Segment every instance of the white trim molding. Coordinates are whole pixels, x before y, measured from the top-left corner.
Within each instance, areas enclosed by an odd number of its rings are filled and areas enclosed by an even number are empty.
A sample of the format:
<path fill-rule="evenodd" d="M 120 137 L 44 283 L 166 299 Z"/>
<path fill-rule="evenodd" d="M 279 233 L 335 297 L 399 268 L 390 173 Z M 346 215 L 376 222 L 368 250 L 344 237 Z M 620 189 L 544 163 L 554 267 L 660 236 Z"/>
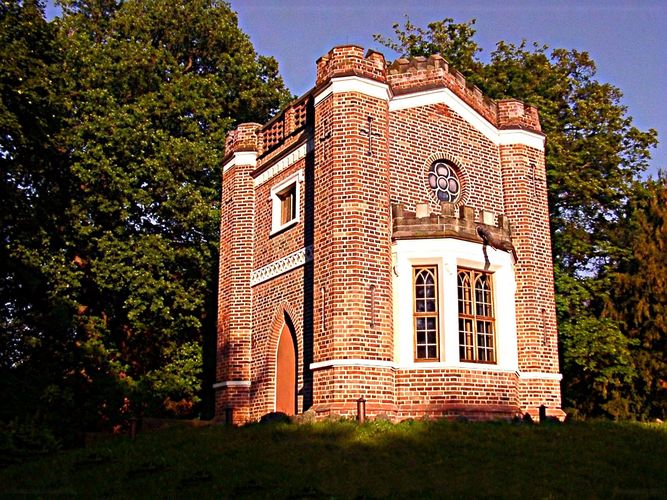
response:
<path fill-rule="evenodd" d="M 561 381 L 563 377 L 561 373 L 532 372 L 525 372 L 517 371 L 519 378 L 523 380 L 550 380 Z"/>
<path fill-rule="evenodd" d="M 215 389 L 231 387 L 242 387 L 247 388 L 251 387 L 251 381 L 224 381 L 213 384 L 212 388 Z"/>
<path fill-rule="evenodd" d="M 332 78 L 328 85 L 318 94 L 314 98 L 314 105 L 316 106 L 331 94 L 349 92 L 355 92 L 388 101 L 391 99 L 391 92 L 388 85 L 368 79 L 355 76 L 342 77 Z"/>
<path fill-rule="evenodd" d="M 232 158 L 226 162 L 223 166 L 223 173 L 230 169 L 232 167 L 236 165 L 249 165 L 256 168 L 257 160 L 257 152 L 251 151 L 233 152 Z"/>
<path fill-rule="evenodd" d="M 393 97 L 389 103 L 389 111 L 396 111 L 436 104 L 445 104 L 496 145 L 505 145 L 522 144 L 544 152 L 545 137 L 536 133 L 524 130 L 499 130 L 453 92 L 446 88 L 436 89 Z"/>
<path fill-rule="evenodd" d="M 349 358 L 345 359 L 334 359 L 318 362 L 310 363 L 310 369 L 315 370 L 333 367 L 359 367 L 382 368 L 387 368 L 400 371 L 429 370 L 483 371 L 484 372 L 505 373 L 520 374 L 516 370 L 500 368 L 495 365 L 483 365 L 466 363 L 465 365 L 457 364 L 454 365 L 443 362 L 423 362 L 403 365 L 390 361 L 366 359 Z"/>
<path fill-rule="evenodd" d="M 498 130 L 499 136 L 499 145 L 511 145 L 520 144 L 525 145 L 540 151 L 544 151 L 545 137 L 539 134 L 525 130 L 515 129 Z"/>
<path fill-rule="evenodd" d="M 272 208 L 272 227 L 270 235 L 275 234 L 287 228 L 296 224 L 300 221 L 301 207 L 301 185 L 304 180 L 304 169 L 298 171 L 271 188 L 270 197 Z M 286 191 L 293 189 L 293 205 L 292 209 L 294 212 L 294 217 L 284 223 L 281 222 L 282 210 L 282 197 Z"/>
<path fill-rule="evenodd" d="M 306 154 L 313 150 L 313 140 L 309 140 L 302 143 L 301 145 L 291 152 L 283 157 L 269 168 L 257 176 L 254 180 L 254 186 L 256 187 L 264 183 L 306 156 Z"/>
<path fill-rule="evenodd" d="M 255 286 L 301 266 L 313 260 L 313 245 L 303 248 L 256 270 L 252 271 L 250 282 L 251 286 Z"/>
<path fill-rule="evenodd" d="M 360 359 L 353 358 L 349 359 L 334 359 L 318 362 L 310 363 L 310 370 L 316 370 L 331 367 L 364 367 L 387 368 L 396 368 L 395 363 L 389 361 L 366 359 Z"/>

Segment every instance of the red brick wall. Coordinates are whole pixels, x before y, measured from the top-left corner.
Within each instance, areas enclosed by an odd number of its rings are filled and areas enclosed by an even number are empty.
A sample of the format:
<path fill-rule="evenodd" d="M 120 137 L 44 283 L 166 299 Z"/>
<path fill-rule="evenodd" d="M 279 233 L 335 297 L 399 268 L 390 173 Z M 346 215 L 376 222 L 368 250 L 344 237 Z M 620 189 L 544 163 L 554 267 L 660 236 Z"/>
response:
<path fill-rule="evenodd" d="M 327 330 L 333 335 L 328 356 L 335 358 L 391 359 L 393 350 L 390 268 L 391 264 L 390 243 L 391 226 L 389 206 L 389 174 L 387 150 L 387 102 L 355 93 L 333 95 L 332 130 L 330 149 L 333 164 L 325 170 L 315 165 L 315 178 L 330 177 L 330 191 L 315 199 L 315 244 L 318 249 L 322 247 L 321 242 L 327 242 L 329 252 L 324 261 L 315 255 L 315 274 L 324 273 L 327 289 Z M 373 154 L 368 157 L 368 139 L 360 130 L 368 128 L 367 116 L 373 116 L 373 129 L 382 135 L 373 139 Z M 329 204 L 329 213 L 320 214 L 317 208 Z M 371 285 L 375 286 L 375 305 L 371 307 Z M 372 309 L 375 313 L 374 326 L 370 326 Z"/>
<path fill-rule="evenodd" d="M 250 275 L 252 267 L 252 236 L 254 216 L 252 180 L 250 176 L 253 166 L 249 165 L 234 165 L 223 175 L 221 223 L 220 270 L 218 302 L 217 381 L 249 381 L 251 369 L 251 302 Z M 234 417 L 241 421 L 249 418 L 248 409 L 247 389 L 226 387 L 219 389 L 216 394 L 216 409 L 218 415 L 222 415 L 222 409 L 227 406 L 232 406 L 238 409 Z"/>
<path fill-rule="evenodd" d="M 460 201 L 479 210 L 483 209 L 492 211 L 498 214 L 503 212 L 502 185 L 500 162 L 498 147 L 458 115 L 443 104 L 437 104 L 391 112 L 390 128 L 391 196 L 393 202 L 405 203 L 407 210 L 415 211 L 415 203 L 430 202 L 433 210 L 439 210 L 439 204 L 427 184 L 427 170 L 430 166 L 429 158 L 435 153 L 443 152 L 458 165 L 463 173 L 463 191 L 466 196 Z"/>
<path fill-rule="evenodd" d="M 254 196 L 255 206 L 255 227 L 253 232 L 254 242 L 254 269 L 258 269 L 304 247 L 304 227 L 303 222 L 290 227 L 281 232 L 271 235 L 272 223 L 272 204 L 270 192 L 272 187 L 278 184 L 296 172 L 305 168 L 305 159 L 301 159 L 274 177 L 255 188 Z M 300 197 L 298 209 L 301 222 L 305 217 L 303 200 L 304 196 L 303 184 L 300 190 Z"/>
<path fill-rule="evenodd" d="M 519 412 L 519 395 L 517 385 L 517 374 L 509 372 L 477 371 L 461 369 L 398 370 L 396 377 L 396 396 L 398 404 L 398 418 L 426 416 L 451 416 L 458 415 L 471 416 L 479 410 L 491 416 L 510 418 Z"/>
<path fill-rule="evenodd" d="M 558 373 L 557 335 L 552 261 L 548 214 L 545 166 L 543 153 L 523 145 L 501 146 L 501 157 L 503 164 L 503 185 L 505 201 L 505 214 L 512 220 L 513 238 L 519 260 L 515 268 L 517 279 L 516 304 L 519 367 L 522 371 Z"/>
<path fill-rule="evenodd" d="M 356 416 L 357 408 L 357 400 L 362 397 L 366 400 L 366 414 L 370 417 L 385 415 L 390 418 L 396 418 L 395 383 L 395 373 L 393 369 L 387 368 L 360 366 L 336 366 L 314 371 L 314 398 L 316 402 L 313 408 L 319 416 L 340 416 L 351 417 Z"/>
<path fill-rule="evenodd" d="M 529 413 L 533 419 L 538 420 L 539 414 L 539 407 L 543 405 L 546 407 L 546 412 L 547 416 L 559 418 L 560 419 L 564 417 L 564 413 L 561 409 L 560 392 L 560 382 L 556 380 L 541 380 L 529 379 L 527 380 L 520 380 L 518 385 L 519 397 L 523 411 Z"/>
<path fill-rule="evenodd" d="M 288 315 L 293 324 L 297 343 L 297 387 L 304 388 L 304 337 L 303 332 L 304 314 L 308 315 L 312 313 L 303 309 L 304 298 L 303 283 L 304 271 L 302 267 L 253 287 L 253 295 L 252 348 L 254 356 L 252 369 L 251 406 L 251 414 L 254 419 L 259 419 L 262 415 L 275 410 L 275 379 L 276 355 L 279 337 L 284 321 L 284 314 Z M 303 403 L 299 400 L 298 410 L 303 412 Z"/>

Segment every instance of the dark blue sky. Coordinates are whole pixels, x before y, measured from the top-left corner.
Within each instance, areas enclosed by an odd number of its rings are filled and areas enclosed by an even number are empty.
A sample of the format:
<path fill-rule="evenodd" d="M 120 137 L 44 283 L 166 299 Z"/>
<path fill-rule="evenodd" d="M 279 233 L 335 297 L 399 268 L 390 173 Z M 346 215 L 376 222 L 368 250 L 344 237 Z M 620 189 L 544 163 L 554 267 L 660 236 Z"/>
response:
<path fill-rule="evenodd" d="M 423 26 L 432 21 L 452 16 L 458 23 L 476 18 L 476 40 L 483 49 L 482 57 L 488 57 L 498 40 L 519 43 L 523 38 L 550 46 L 588 51 L 597 64 L 599 80 L 618 86 L 624 93 L 623 101 L 639 129 L 656 128 L 662 144 L 654 151 L 650 174 L 667 167 L 667 0 L 505 0 L 501 1 L 479 0 L 231 0 L 232 8 L 238 13 L 240 26 L 249 36 L 260 54 L 273 56 L 280 62 L 280 71 L 287 85 L 294 94 L 301 95 L 314 85 L 316 59 L 336 45 L 352 43 L 382 51 L 390 60 L 397 56 L 372 41 L 372 33 L 391 35 L 393 22 L 402 22 L 406 13 L 414 24 Z"/>
<path fill-rule="evenodd" d="M 524 38 L 550 46 L 588 51 L 597 64 L 599 80 L 618 86 L 624 93 L 623 101 L 639 129 L 656 128 L 663 143 L 654 152 L 650 172 L 655 173 L 659 167 L 667 170 L 667 0 L 545 0 L 541 1 L 521 0 L 382 0 L 231 0 L 232 8 L 238 13 L 240 26 L 250 37 L 259 53 L 276 57 L 280 64 L 280 71 L 292 92 L 300 96 L 314 84 L 315 60 L 336 45 L 352 43 L 381 51 L 391 60 L 397 56 L 372 41 L 372 33 L 391 35 L 393 22 L 402 22 L 406 13 L 417 26 L 423 26 L 432 21 L 450 17 L 460 22 L 476 18 L 476 40 L 484 50 L 480 56 L 487 58 L 499 40 L 518 43 Z"/>

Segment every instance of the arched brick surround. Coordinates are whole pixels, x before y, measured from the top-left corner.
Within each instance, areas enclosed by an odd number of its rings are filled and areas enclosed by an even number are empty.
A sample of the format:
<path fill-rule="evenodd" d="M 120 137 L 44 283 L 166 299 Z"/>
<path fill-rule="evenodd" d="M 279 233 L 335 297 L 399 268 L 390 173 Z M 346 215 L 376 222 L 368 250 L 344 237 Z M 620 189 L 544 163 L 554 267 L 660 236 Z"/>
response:
<path fill-rule="evenodd" d="M 286 323 L 286 318 L 288 319 L 293 329 L 296 342 L 297 352 L 297 371 L 299 379 L 303 370 L 303 334 L 301 326 L 294 318 L 298 318 L 296 310 L 292 307 L 288 301 L 283 301 L 274 308 L 273 319 L 271 325 L 271 331 L 265 352 L 263 357 L 267 373 L 272 374 L 268 383 L 268 393 L 274 398 L 271 403 L 271 407 L 275 405 L 276 381 L 275 376 L 276 370 L 278 345 L 283 327 Z"/>

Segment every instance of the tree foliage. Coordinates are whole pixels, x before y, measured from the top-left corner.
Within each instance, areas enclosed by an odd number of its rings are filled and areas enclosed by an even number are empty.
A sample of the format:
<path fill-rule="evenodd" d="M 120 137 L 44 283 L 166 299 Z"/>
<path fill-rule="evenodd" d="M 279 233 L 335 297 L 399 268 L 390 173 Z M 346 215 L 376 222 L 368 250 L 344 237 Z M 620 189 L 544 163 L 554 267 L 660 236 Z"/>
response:
<path fill-rule="evenodd" d="M 635 338 L 627 331 L 625 321 L 618 316 L 609 315 L 606 308 L 614 282 L 609 271 L 627 258 L 626 239 L 617 237 L 629 204 L 635 199 L 639 177 L 649 164 L 650 150 L 657 142 L 656 130 L 642 131 L 635 127 L 623 104 L 621 91 L 613 85 L 597 81 L 595 63 L 585 51 L 554 49 L 538 44 L 499 42 L 486 64 L 477 57 L 480 49 L 474 40 L 474 21 L 457 24 L 450 18 L 419 28 L 406 20 L 404 27 L 394 24 L 396 40 L 375 35 L 375 40 L 405 56 L 422 56 L 439 53 L 491 98 L 516 98 L 539 108 L 543 131 L 547 134 L 546 153 L 548 191 L 555 267 L 558 317 L 562 348 L 566 403 L 589 415 L 598 414 L 621 416 L 631 414 L 629 388 L 642 377 L 634 354 Z"/>
<path fill-rule="evenodd" d="M 2 201 L 2 259 L 6 264 L 0 276 L 3 338 L 0 359 L 7 376 L 32 379 L 35 405 L 78 407 L 85 425 L 112 424 L 124 415 L 140 411 L 190 411 L 201 391 L 202 336 L 214 334 L 220 171 L 225 133 L 238 121 L 264 121 L 290 98 L 272 58 L 257 56 L 248 37 L 242 33 L 228 4 L 217 0 L 127 0 L 64 0 L 62 17 L 48 23 L 38 2 L 3 1 L 0 13 L 0 46 Z"/>
<path fill-rule="evenodd" d="M 626 242 L 627 257 L 619 261 L 611 272 L 612 283 L 607 309 L 608 315 L 618 321 L 626 335 L 633 343 L 632 353 L 637 375 L 627 390 L 631 413 L 644 418 L 659 418 L 664 420 L 667 416 L 667 178 L 662 176 L 657 180 L 652 180 L 644 184 L 630 205 L 628 215 L 618 236 Z"/>

